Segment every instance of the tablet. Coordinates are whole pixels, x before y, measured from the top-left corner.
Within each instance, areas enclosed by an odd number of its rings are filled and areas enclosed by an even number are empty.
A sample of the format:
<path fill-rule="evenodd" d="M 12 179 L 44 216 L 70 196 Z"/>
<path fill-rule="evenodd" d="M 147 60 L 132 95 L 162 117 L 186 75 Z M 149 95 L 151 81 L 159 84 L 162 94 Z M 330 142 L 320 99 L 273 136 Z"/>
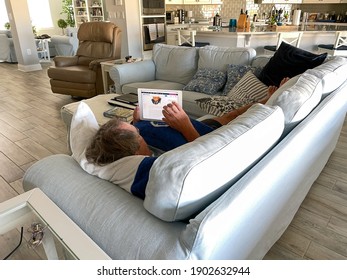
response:
<path fill-rule="evenodd" d="M 149 89 L 139 88 L 138 91 L 138 96 L 140 111 L 140 118 L 143 120 L 158 121 L 162 121 L 163 116 L 162 111 L 164 106 L 172 102 L 173 101 L 177 102 L 182 107 L 182 91 L 178 90 Z"/>

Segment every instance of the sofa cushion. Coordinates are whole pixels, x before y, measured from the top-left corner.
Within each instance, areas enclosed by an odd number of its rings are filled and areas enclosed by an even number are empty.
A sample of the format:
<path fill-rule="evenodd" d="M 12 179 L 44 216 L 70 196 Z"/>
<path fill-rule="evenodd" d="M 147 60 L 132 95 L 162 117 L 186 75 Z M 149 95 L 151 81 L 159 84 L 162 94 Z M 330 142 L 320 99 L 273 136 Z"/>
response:
<path fill-rule="evenodd" d="M 272 107 L 256 104 L 245 113 L 226 125 L 206 135 L 200 137 L 193 141 L 161 155 L 153 164 L 146 190 L 146 197 L 144 201 L 144 207 L 152 214 L 165 221 L 172 221 L 188 219 L 211 203 L 227 189 L 270 149 L 280 136 L 283 130 L 284 119 L 282 111 L 278 106 Z"/>
<path fill-rule="evenodd" d="M 322 80 L 313 75 L 305 72 L 305 73 L 296 76 L 291 79 L 277 90 L 275 92 L 266 103 L 267 105 L 272 106 L 278 106 L 282 108 L 285 118 L 285 129 L 284 134 L 288 133 L 296 124 L 305 118 L 320 101 L 322 96 Z"/>
<path fill-rule="evenodd" d="M 211 46 L 206 46 L 199 49 L 199 55 L 198 68 L 211 68 L 226 72 L 228 63 L 229 64 L 249 65 L 256 54 L 255 50 L 251 48 L 234 48 Z"/>
<path fill-rule="evenodd" d="M 208 68 L 200 68 L 193 77 L 191 81 L 182 89 L 184 90 L 201 92 L 206 94 L 213 95 L 217 94 L 223 87 L 226 81 L 226 76 L 225 72 L 214 69 Z"/>
<path fill-rule="evenodd" d="M 270 60 L 263 69 L 260 74 L 259 78 L 262 82 L 268 86 L 274 85 L 278 86 L 283 78 L 287 77 L 291 78 L 323 63 L 326 58 L 327 54 L 323 54 L 317 55 L 290 45 L 284 42 L 282 42 L 279 48 Z"/>
<path fill-rule="evenodd" d="M 306 72 L 311 74 L 321 79 L 322 79 L 322 88 L 323 86 L 322 92 L 323 96 L 325 96 L 340 86 L 344 82 L 347 80 L 347 58 L 343 57 L 335 57 L 326 62 L 312 69 L 307 70 Z"/>
<path fill-rule="evenodd" d="M 239 65 L 229 64 L 227 67 L 227 80 L 223 90 L 223 95 L 228 95 L 228 94 L 232 89 L 241 79 L 248 71 L 252 70 L 252 71 L 257 77 L 259 76 L 262 69 L 261 67 L 253 67 L 249 65 Z"/>
<path fill-rule="evenodd" d="M 137 93 L 138 88 L 158 89 L 178 90 L 182 90 L 184 86 L 184 85 L 179 83 L 167 81 L 159 80 L 152 80 L 154 81 L 143 82 L 139 82 L 126 84 L 122 87 L 122 91 L 124 94 L 129 93 Z"/>
<path fill-rule="evenodd" d="M 196 72 L 197 68 L 198 54 L 197 48 L 185 47 L 180 47 L 169 45 L 159 44 L 155 44 L 153 48 L 153 53 L 152 57 L 156 67 L 156 80 L 162 80 L 167 81 L 174 82 L 186 85 L 192 78 Z"/>
<path fill-rule="evenodd" d="M 240 80 L 229 93 L 228 96 L 214 96 L 207 98 L 197 99 L 196 101 L 199 107 L 207 113 L 217 116 L 220 116 L 233 110 L 241 107 L 245 105 L 257 102 L 267 96 L 268 92 L 268 87 L 263 84 L 250 70 Z"/>

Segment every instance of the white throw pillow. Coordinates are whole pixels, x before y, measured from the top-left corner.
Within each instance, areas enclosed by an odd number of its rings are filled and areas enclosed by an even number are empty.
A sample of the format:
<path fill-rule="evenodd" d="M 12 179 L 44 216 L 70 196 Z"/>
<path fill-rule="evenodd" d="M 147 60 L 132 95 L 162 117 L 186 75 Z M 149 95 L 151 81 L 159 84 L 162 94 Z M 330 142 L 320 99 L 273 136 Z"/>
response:
<path fill-rule="evenodd" d="M 284 134 L 288 133 L 296 124 L 305 118 L 320 101 L 322 96 L 322 83 L 321 79 L 315 76 L 305 72 L 306 73 L 296 76 L 291 79 L 276 91 L 269 99 L 266 104 L 270 106 L 277 106 L 281 107 L 284 113 L 285 119 L 285 130 Z"/>
<path fill-rule="evenodd" d="M 84 102 L 80 102 L 72 118 L 70 134 L 70 144 L 72 152 L 72 156 L 79 164 L 83 170 L 90 174 L 109 181 L 115 184 L 129 192 L 132 193 L 132 188 L 140 163 L 147 157 L 140 155 L 128 156 L 106 165 L 100 166 L 88 162 L 85 156 L 86 149 L 99 128 L 99 126 L 93 113 L 88 105 Z M 147 174 L 143 174 L 144 177 Z"/>
<path fill-rule="evenodd" d="M 248 111 L 228 124 L 206 135 L 200 137 L 193 141 L 161 155 L 154 163 L 151 169 L 145 197 L 144 206 L 150 213 L 165 221 L 172 221 L 188 219 L 211 203 L 235 182 L 276 143 L 283 131 L 284 123 L 283 111 L 277 106 L 271 107 L 260 104 L 255 104 Z"/>

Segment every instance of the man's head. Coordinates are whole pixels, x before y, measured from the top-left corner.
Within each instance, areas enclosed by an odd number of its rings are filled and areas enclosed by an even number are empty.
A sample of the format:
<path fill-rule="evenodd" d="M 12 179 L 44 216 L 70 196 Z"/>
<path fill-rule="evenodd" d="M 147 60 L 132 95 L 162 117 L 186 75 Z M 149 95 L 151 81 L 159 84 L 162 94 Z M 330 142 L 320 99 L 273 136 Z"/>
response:
<path fill-rule="evenodd" d="M 113 118 L 106 123 L 100 127 L 86 151 L 86 157 L 89 162 L 99 165 L 103 165 L 108 164 L 124 157 L 133 155 L 140 154 L 139 152 L 143 143 L 142 137 L 138 134 L 137 128 L 130 124 L 122 121 L 117 118 Z"/>

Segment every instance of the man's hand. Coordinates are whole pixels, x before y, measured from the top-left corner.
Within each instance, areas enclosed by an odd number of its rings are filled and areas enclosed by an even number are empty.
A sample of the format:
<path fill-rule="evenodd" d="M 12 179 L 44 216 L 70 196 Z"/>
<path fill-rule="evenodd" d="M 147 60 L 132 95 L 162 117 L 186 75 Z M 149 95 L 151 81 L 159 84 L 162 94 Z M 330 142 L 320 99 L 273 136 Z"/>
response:
<path fill-rule="evenodd" d="M 164 116 L 163 121 L 167 123 L 169 126 L 178 131 L 185 137 L 188 142 L 192 141 L 199 137 L 200 136 L 192 124 L 189 118 L 189 117 L 180 105 L 177 102 L 173 102 L 163 107 L 163 111 L 162 112 Z"/>
<path fill-rule="evenodd" d="M 136 106 L 133 113 L 133 122 L 131 123 L 135 124 L 140 121 L 140 111 L 139 106 Z"/>

